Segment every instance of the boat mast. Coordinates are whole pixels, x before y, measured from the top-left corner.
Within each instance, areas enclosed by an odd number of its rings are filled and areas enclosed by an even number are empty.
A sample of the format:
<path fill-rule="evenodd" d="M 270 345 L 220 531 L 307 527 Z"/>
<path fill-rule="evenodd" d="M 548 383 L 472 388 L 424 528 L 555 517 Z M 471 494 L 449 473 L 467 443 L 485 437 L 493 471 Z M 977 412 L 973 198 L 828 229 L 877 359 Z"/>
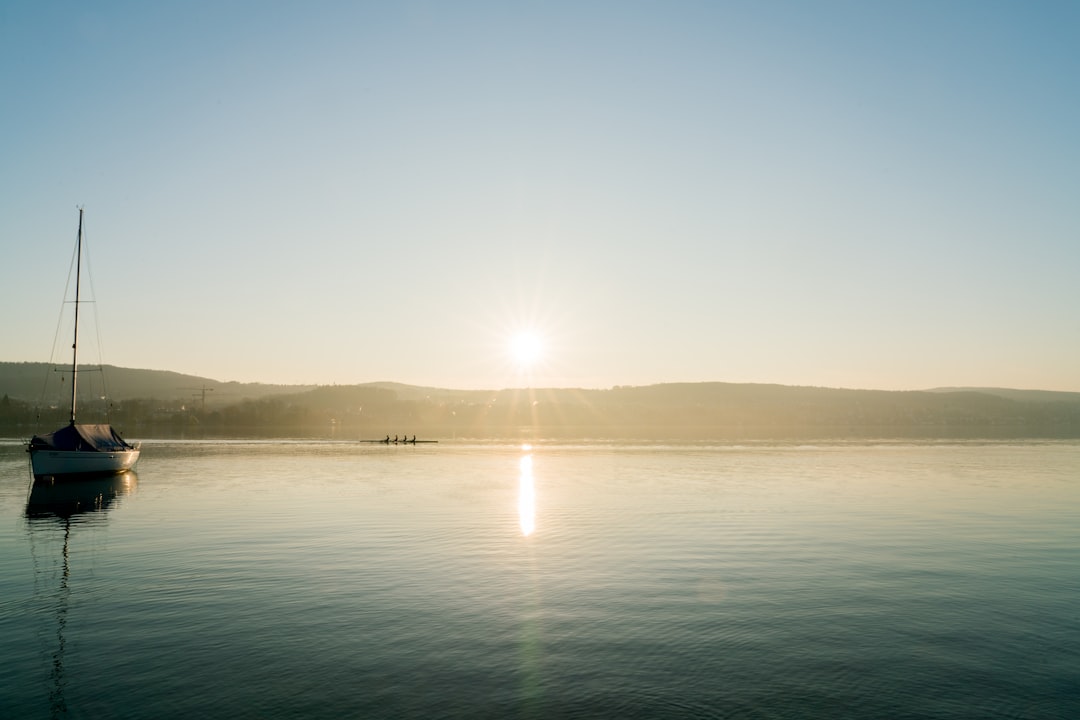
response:
<path fill-rule="evenodd" d="M 75 425 L 77 374 L 77 350 L 78 332 L 81 262 L 81 250 L 83 227 L 83 208 L 79 207 L 79 220 L 77 244 L 76 286 L 74 319 L 73 358 L 72 364 L 71 401 L 70 424 Z"/>

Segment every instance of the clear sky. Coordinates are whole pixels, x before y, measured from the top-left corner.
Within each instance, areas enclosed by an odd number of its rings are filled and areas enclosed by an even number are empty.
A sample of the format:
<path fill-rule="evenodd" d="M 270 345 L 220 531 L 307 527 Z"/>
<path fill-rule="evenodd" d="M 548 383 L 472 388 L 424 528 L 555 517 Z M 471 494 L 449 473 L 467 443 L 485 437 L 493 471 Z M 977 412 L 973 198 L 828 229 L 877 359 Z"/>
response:
<path fill-rule="evenodd" d="M 967 1 L 527 2 L 83 2 L 6 0 L 0 14 L 0 361 L 49 360 L 82 204 L 104 363 L 176 371 L 217 379 L 297 384 L 348 384 L 385 380 L 453 388 L 497 388 L 519 385 L 593 387 L 710 380 L 889 389 L 968 385 L 1080 391 L 1080 3 Z M 519 344 L 536 357 L 526 368 L 508 353 L 513 335 L 530 328 L 536 338 Z"/>

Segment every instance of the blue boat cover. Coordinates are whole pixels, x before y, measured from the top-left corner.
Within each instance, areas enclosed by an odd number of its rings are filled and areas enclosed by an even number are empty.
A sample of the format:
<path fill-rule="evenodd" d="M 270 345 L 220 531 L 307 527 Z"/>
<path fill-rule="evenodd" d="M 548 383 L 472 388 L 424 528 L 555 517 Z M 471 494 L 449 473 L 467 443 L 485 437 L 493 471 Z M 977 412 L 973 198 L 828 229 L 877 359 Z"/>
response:
<path fill-rule="evenodd" d="M 123 440 L 109 424 L 72 424 L 51 433 L 32 437 L 30 447 L 36 449 L 47 449 L 63 451 L 84 451 L 113 452 L 134 449 L 130 444 Z"/>

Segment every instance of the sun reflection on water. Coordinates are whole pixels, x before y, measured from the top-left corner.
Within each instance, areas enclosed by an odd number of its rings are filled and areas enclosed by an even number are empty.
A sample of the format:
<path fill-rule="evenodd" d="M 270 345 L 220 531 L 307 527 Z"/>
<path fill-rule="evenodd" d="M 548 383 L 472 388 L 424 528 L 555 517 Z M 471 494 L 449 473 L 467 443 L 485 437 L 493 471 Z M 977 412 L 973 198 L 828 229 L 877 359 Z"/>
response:
<path fill-rule="evenodd" d="M 523 536 L 529 537 L 535 530 L 535 491 L 533 475 L 533 467 L 531 451 L 531 445 L 526 444 L 521 447 L 525 453 L 521 458 L 519 464 L 520 471 L 519 476 L 519 496 L 518 500 L 519 522 Z"/>

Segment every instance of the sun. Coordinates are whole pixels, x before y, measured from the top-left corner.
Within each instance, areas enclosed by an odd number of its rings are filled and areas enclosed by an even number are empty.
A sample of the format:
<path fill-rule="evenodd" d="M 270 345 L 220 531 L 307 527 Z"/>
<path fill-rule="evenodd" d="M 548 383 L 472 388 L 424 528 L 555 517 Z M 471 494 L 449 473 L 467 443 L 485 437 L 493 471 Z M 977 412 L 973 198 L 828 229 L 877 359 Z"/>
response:
<path fill-rule="evenodd" d="M 544 345 L 543 338 L 534 330 L 522 330 L 511 336 L 509 343 L 509 354 L 517 367 L 524 370 L 532 368 L 542 360 L 544 355 Z"/>

